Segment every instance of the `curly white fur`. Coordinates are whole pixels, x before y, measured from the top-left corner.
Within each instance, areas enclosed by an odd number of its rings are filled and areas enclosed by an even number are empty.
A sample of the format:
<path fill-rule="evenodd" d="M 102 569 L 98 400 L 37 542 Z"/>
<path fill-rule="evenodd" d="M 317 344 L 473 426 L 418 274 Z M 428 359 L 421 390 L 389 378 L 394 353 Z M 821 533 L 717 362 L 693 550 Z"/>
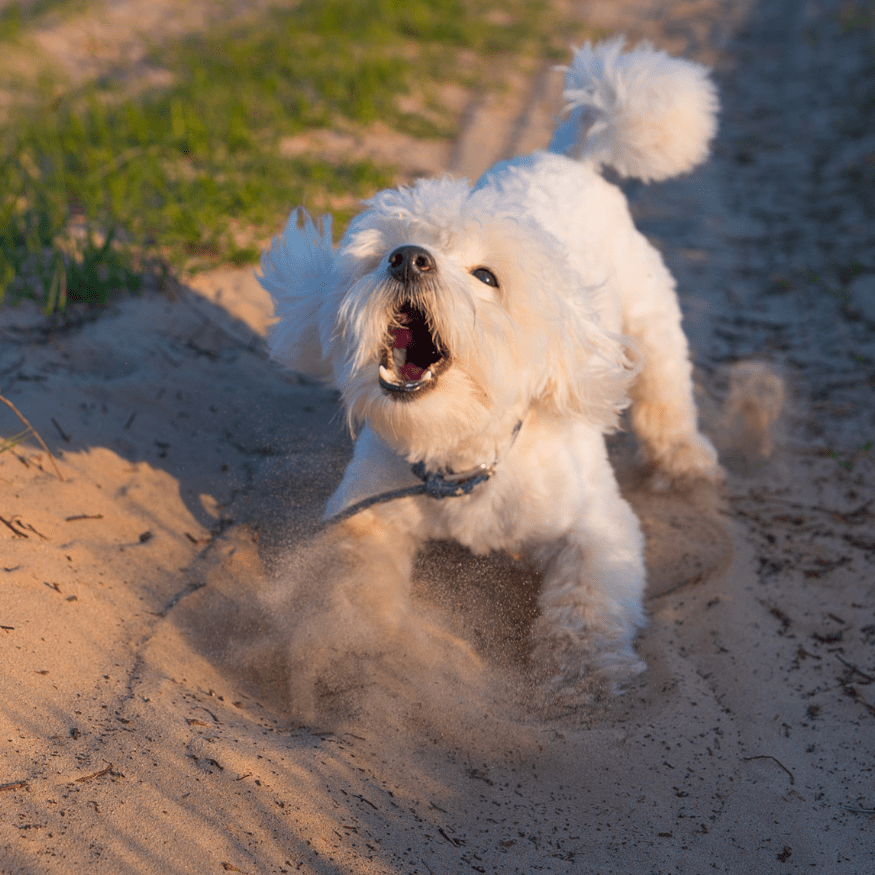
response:
<path fill-rule="evenodd" d="M 593 46 L 588 43 L 578 50 L 571 65 L 565 68 L 564 96 L 570 119 L 556 133 L 551 149 L 591 161 L 597 166 L 610 166 L 623 176 L 635 177 L 645 181 L 660 180 L 689 171 L 706 159 L 711 141 L 716 132 L 718 99 L 706 68 L 690 61 L 673 58 L 643 42 L 634 52 L 623 53 L 624 38 L 618 37 Z"/>
<path fill-rule="evenodd" d="M 275 239 L 269 252 L 262 257 L 260 283 L 273 297 L 275 314 L 278 320 L 272 330 L 271 347 L 274 355 L 292 369 L 323 379 L 330 376 L 330 368 L 323 358 L 318 329 L 318 306 L 333 283 L 332 276 L 335 256 L 331 233 L 331 216 L 324 216 L 318 229 L 304 210 L 296 209 L 291 213 L 282 236 Z"/>
<path fill-rule="evenodd" d="M 683 172 L 704 158 L 714 127 L 716 97 L 704 69 L 645 47 L 623 56 L 616 40 L 579 50 L 565 78 L 573 118 L 557 134 L 550 149 L 496 165 L 472 188 L 464 181 L 440 178 L 377 194 L 350 226 L 335 252 L 327 224 L 320 231 L 296 210 L 262 262 L 262 282 L 274 297 L 279 320 L 270 337 L 271 353 L 282 363 L 335 383 L 351 423 L 362 427 L 351 462 L 325 513 L 330 516 L 362 498 L 415 483 L 409 463 L 422 462 L 431 471 L 463 472 L 480 465 L 494 466 L 494 476 L 467 496 L 442 500 L 412 496 L 366 510 L 338 527 L 348 561 L 328 585 L 351 611 L 369 611 L 360 628 L 374 628 L 374 650 L 402 619 L 415 549 L 429 538 L 453 538 L 476 552 L 527 550 L 545 571 L 534 657 L 561 686 L 593 672 L 618 683 L 644 667 L 630 646 L 643 618 L 643 540 L 637 519 L 619 492 L 602 437 L 629 401 L 643 459 L 666 481 L 719 475 L 715 451 L 697 428 L 690 367 L 673 280 L 657 252 L 634 227 L 623 194 L 596 172 L 603 163 L 646 179 Z M 395 607 L 374 613 L 368 592 Z M 583 111 L 594 113 L 586 130 L 580 122 Z M 310 649 L 308 658 L 316 676 L 319 660 Z M 410 365 L 416 349 L 430 353 Z"/>

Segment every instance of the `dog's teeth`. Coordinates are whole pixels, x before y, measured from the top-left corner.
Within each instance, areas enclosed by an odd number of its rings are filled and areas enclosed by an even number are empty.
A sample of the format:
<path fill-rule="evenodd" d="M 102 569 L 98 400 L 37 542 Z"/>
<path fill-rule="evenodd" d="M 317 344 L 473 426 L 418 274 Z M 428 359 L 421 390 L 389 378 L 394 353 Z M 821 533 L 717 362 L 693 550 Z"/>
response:
<path fill-rule="evenodd" d="M 393 383 L 397 382 L 397 381 L 393 372 L 389 371 L 386 367 L 381 364 L 379 367 L 379 372 L 380 376 L 384 381 Z"/>
<path fill-rule="evenodd" d="M 433 378 L 433 372 L 429 369 L 422 375 L 421 380 L 426 381 L 424 380 L 429 380 Z"/>

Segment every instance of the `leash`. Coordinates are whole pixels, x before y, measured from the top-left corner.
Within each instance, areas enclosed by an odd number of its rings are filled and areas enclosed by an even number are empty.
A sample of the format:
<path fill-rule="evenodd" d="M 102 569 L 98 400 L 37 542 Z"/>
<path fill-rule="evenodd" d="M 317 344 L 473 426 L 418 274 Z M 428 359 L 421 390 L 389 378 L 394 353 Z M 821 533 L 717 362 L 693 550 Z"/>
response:
<path fill-rule="evenodd" d="M 366 509 L 375 505 L 406 497 L 422 495 L 439 500 L 468 495 L 478 486 L 492 478 L 498 464 L 497 460 L 492 465 L 482 463 L 474 468 L 464 472 L 458 473 L 448 470 L 444 472 L 433 472 L 427 471 L 423 462 L 414 463 L 411 467 L 411 472 L 423 483 L 377 494 L 357 502 L 334 515 L 324 522 L 325 527 L 344 521 Z M 521 419 L 514 428 L 508 453 L 514 444 L 523 424 Z"/>

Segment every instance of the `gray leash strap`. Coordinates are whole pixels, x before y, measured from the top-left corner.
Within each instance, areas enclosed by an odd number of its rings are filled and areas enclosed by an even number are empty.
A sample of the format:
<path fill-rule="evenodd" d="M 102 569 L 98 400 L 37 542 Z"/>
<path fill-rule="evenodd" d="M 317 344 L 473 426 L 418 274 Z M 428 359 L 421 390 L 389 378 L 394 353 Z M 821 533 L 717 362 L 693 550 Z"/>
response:
<path fill-rule="evenodd" d="M 332 525 L 343 521 L 372 506 L 401 498 L 422 495 L 437 499 L 462 496 L 471 493 L 475 487 L 489 479 L 493 472 L 492 468 L 485 466 L 475 474 L 459 479 L 457 475 L 446 475 L 435 472 L 426 472 L 423 462 L 419 462 L 410 467 L 412 471 L 423 482 L 417 485 L 384 492 L 364 499 L 346 508 L 325 521 L 325 526 Z"/>

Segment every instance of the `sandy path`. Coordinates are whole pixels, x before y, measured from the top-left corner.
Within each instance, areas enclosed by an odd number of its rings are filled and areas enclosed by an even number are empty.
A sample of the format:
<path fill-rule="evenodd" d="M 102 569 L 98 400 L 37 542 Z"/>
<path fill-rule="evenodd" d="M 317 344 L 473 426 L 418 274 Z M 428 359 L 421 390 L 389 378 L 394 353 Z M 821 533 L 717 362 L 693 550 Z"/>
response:
<path fill-rule="evenodd" d="M 26 312 L 0 311 L 0 391 L 24 410 L 61 460 L 62 483 L 35 447 L 0 455 L 0 873 L 421 873 L 674 873 L 869 872 L 875 844 L 867 811 L 875 808 L 872 778 L 875 729 L 875 552 L 872 382 L 875 357 L 875 259 L 872 191 L 875 133 L 866 111 L 874 90 L 871 34 L 848 26 L 836 1 L 584 3 L 595 24 L 620 27 L 714 62 L 726 110 L 713 162 L 677 184 L 630 188 L 642 228 L 660 244 L 679 279 L 707 410 L 725 401 L 732 364 L 756 357 L 782 372 L 791 398 L 770 460 L 756 463 L 725 453 L 730 476 L 723 502 L 709 495 L 652 497 L 636 491 L 623 440 L 613 449 L 648 534 L 651 620 L 639 643 L 650 669 L 624 698 L 560 713 L 537 711 L 515 681 L 525 591 L 520 570 L 505 561 L 461 563 L 453 551 L 430 556 L 421 566 L 420 611 L 401 647 L 368 668 L 359 687 L 329 691 L 334 726 L 317 734 L 287 717 L 289 677 L 282 636 L 288 580 L 322 560 L 304 525 L 338 477 L 349 450 L 332 395 L 279 373 L 265 357 L 262 337 L 270 312 L 251 276 L 230 270 L 199 279 L 196 289 L 121 301 L 100 317 L 53 329 Z M 470 173 L 487 154 L 539 135 L 550 116 L 546 75 L 511 100 L 477 104 L 447 163 Z M 0 411 L 3 435 L 17 430 L 12 415 Z M 715 412 L 708 421 L 718 440 L 727 436 Z M 485 146 L 478 132 L 497 131 Z"/>

